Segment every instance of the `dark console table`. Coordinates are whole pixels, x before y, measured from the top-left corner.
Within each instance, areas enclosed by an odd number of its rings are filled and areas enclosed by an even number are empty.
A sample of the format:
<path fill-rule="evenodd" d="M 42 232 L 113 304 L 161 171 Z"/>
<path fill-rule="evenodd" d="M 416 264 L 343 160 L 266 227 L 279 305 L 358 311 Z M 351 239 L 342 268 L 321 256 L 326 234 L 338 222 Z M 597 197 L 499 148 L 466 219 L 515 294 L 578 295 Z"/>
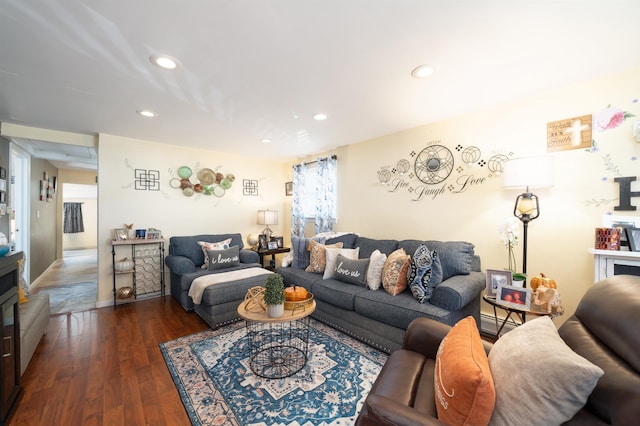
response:
<path fill-rule="evenodd" d="M 19 299 L 18 292 L 19 274 L 18 261 L 23 258 L 23 252 L 13 254 L 0 257 L 0 320 L 2 324 L 0 328 L 0 340 L 2 344 L 2 363 L 0 363 L 0 425 L 4 425 L 13 409 L 21 390 L 20 381 L 20 336 L 19 313 Z"/>

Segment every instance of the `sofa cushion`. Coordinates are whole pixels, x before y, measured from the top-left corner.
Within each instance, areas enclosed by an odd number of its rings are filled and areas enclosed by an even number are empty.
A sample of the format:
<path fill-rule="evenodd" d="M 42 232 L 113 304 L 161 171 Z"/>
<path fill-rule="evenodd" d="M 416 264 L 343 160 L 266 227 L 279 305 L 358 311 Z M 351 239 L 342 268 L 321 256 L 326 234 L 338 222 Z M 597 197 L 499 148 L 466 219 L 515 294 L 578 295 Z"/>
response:
<path fill-rule="evenodd" d="M 520 424 L 525 418 L 528 424 L 535 425 L 561 424 L 570 419 L 583 407 L 604 371 L 576 353 L 561 339 L 551 319 L 545 316 L 531 320 L 509 332 L 496 341 L 489 355 L 489 363 L 494 380 L 496 391 L 496 404 L 491 421 L 492 425 L 509 425 Z M 527 394 L 522 397 L 525 389 Z"/>
<path fill-rule="evenodd" d="M 372 254 L 376 249 L 388 256 L 394 251 L 398 248 L 398 244 L 397 240 L 382 240 L 374 239 L 363 237 L 358 237 L 355 243 L 355 247 L 360 247 L 360 258 L 370 258 Z"/>
<path fill-rule="evenodd" d="M 209 263 L 208 250 L 225 250 L 229 248 L 231 241 L 231 237 L 222 241 L 215 242 L 197 241 L 197 243 L 202 249 L 204 257 L 204 263 L 202 266 L 203 269 L 209 268 Z"/>
<path fill-rule="evenodd" d="M 366 281 L 366 274 L 369 263 L 369 259 L 351 259 L 346 257 L 341 254 L 338 254 L 334 269 L 334 275 L 337 280 L 347 283 L 365 287 L 367 286 Z"/>
<path fill-rule="evenodd" d="M 436 356 L 434 382 L 438 419 L 447 424 L 454 425 L 471 424 L 488 425 L 495 403 L 496 393 L 486 353 L 474 318 L 470 316 L 459 321 L 449 332 L 440 344 Z M 520 416 L 521 421 L 526 419 Z M 519 411 L 516 407 L 515 412 Z"/>
<path fill-rule="evenodd" d="M 331 245 L 325 245 L 318 242 L 312 239 L 309 244 L 310 258 L 310 262 L 308 267 L 304 270 L 307 272 L 320 273 L 324 273 L 326 265 L 326 248 L 342 248 L 342 242 L 335 243 Z"/>
<path fill-rule="evenodd" d="M 238 232 L 233 234 L 205 234 L 190 236 L 175 236 L 170 238 L 169 251 L 169 255 L 179 256 L 183 256 L 191 260 L 196 267 L 199 267 L 204 264 L 204 254 L 201 248 L 196 241 L 217 242 L 231 238 L 231 242 L 230 245 L 237 245 L 241 251 L 244 246 L 241 235 Z"/>
<path fill-rule="evenodd" d="M 368 288 L 354 285 L 347 285 L 343 282 L 333 279 L 326 280 L 316 280 L 312 285 L 312 292 L 316 301 L 321 301 L 349 311 L 353 311 L 356 297 L 358 294 L 369 292 Z"/>
<path fill-rule="evenodd" d="M 357 234 L 349 233 L 345 234 L 339 236 L 326 239 L 325 244 L 330 245 L 338 242 L 342 242 L 344 248 L 352 249 L 356 247 L 355 244 L 357 238 Z"/>
<path fill-rule="evenodd" d="M 229 268 L 235 266 L 239 265 L 239 250 L 237 246 L 234 246 L 229 248 L 221 250 L 207 250 L 208 268 L 210 271 Z"/>
<path fill-rule="evenodd" d="M 391 295 L 394 296 L 404 291 L 407 287 L 407 279 L 410 262 L 410 256 L 406 254 L 403 249 L 398 249 L 389 255 L 383 268 L 382 275 L 382 285 L 387 292 Z"/>
<path fill-rule="evenodd" d="M 376 290 L 379 289 L 382 283 L 382 271 L 388 256 L 376 249 L 371 255 L 367 271 L 367 275 L 366 279 L 368 287 L 372 290 Z"/>
<path fill-rule="evenodd" d="M 431 240 L 424 241 L 414 240 L 403 240 L 398 243 L 398 246 L 404 248 L 407 253 L 414 253 L 421 244 L 425 245 L 431 250 L 435 250 L 438 254 L 442 267 L 442 281 L 456 275 L 468 275 L 472 270 L 474 259 L 474 245 L 467 242 L 458 241 L 446 242 Z"/>
<path fill-rule="evenodd" d="M 431 297 L 434 287 L 442 281 L 437 279 L 432 280 L 434 270 L 439 270 L 441 278 L 441 268 L 437 252 L 429 250 L 424 244 L 421 244 L 411 258 L 408 280 L 408 285 L 414 297 L 421 303 L 428 301 Z M 436 268 L 436 262 L 438 265 Z"/>
<path fill-rule="evenodd" d="M 390 296 L 383 288 L 375 291 L 366 291 L 357 294 L 354 304 L 356 312 L 366 317 L 400 329 L 406 330 L 411 321 L 420 317 L 427 317 L 447 324 L 451 324 L 451 311 L 436 306 L 429 303 L 421 304 L 416 301 L 410 292 L 404 292 L 395 296 Z M 354 286 L 344 286 L 347 287 L 356 287 Z"/>
<path fill-rule="evenodd" d="M 354 249 L 346 248 L 326 248 L 326 263 L 325 270 L 323 275 L 323 279 L 329 279 L 334 277 L 334 271 L 336 263 L 337 256 L 340 254 L 350 259 L 358 259 L 359 253 L 359 248 Z"/>

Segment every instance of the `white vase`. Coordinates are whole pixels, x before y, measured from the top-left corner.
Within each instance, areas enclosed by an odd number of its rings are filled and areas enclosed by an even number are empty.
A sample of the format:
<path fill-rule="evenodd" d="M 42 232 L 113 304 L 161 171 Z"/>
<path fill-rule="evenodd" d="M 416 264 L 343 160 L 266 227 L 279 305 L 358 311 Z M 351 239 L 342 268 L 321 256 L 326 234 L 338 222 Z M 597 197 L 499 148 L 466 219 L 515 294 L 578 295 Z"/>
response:
<path fill-rule="evenodd" d="M 267 313 L 268 317 L 272 318 L 276 318 L 281 317 L 284 313 L 284 304 L 279 304 L 277 305 L 267 305 Z"/>
<path fill-rule="evenodd" d="M 524 288 L 524 280 L 513 280 L 512 283 L 513 286 L 522 288 L 523 286 Z"/>

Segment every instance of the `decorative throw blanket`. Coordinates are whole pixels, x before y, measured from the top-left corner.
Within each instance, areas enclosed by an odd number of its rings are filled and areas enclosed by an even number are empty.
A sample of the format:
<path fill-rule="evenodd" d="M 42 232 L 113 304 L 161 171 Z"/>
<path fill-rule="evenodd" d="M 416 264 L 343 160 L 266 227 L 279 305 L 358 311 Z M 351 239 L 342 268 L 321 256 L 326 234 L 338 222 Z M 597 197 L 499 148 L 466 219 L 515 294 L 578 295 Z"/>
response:
<path fill-rule="evenodd" d="M 200 304 L 201 302 L 204 291 L 210 286 L 221 283 L 243 279 L 272 273 L 271 271 L 261 268 L 253 267 L 234 271 L 205 275 L 194 279 L 190 287 L 188 294 L 193 300 L 194 304 Z"/>

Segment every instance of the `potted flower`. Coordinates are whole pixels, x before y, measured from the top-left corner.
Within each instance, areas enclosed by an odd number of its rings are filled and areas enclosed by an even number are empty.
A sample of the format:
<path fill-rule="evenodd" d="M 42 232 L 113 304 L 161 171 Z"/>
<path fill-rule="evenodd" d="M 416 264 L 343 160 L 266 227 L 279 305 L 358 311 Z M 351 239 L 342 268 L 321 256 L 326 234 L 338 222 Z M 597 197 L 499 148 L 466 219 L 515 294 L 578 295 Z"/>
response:
<path fill-rule="evenodd" d="M 513 273 L 512 276 L 512 284 L 515 286 L 520 287 L 524 287 L 524 283 L 526 282 L 526 274 L 520 273 Z"/>
<path fill-rule="evenodd" d="M 265 282 L 264 302 L 267 306 L 267 313 L 268 317 L 272 318 L 281 317 L 284 313 L 284 309 L 285 295 L 283 278 L 280 274 L 274 273 L 268 276 Z"/>

